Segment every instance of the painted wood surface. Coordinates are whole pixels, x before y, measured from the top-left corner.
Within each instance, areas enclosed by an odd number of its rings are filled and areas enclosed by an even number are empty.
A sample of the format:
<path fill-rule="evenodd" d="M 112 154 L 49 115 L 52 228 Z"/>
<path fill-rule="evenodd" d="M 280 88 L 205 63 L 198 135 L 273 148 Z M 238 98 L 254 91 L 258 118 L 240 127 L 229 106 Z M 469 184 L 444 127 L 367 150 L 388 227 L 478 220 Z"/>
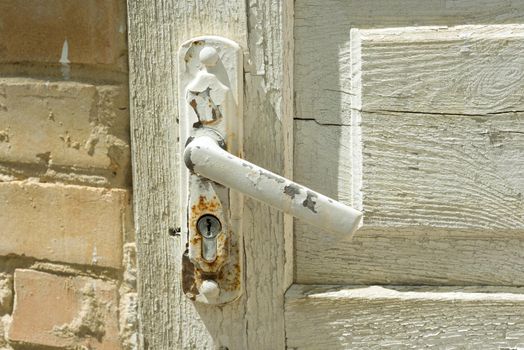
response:
<path fill-rule="evenodd" d="M 524 25 L 482 25 L 480 26 L 436 27 L 366 30 L 355 29 L 351 34 L 352 56 L 353 118 L 359 122 L 355 127 L 361 150 L 361 181 L 356 180 L 361 192 L 360 199 L 365 208 L 367 225 L 388 226 L 411 226 L 416 225 L 468 229 L 524 229 L 524 112 L 524 59 L 521 53 L 524 48 Z"/>
<path fill-rule="evenodd" d="M 284 347 L 284 292 L 291 283 L 292 276 L 291 231 L 283 229 L 290 226 L 282 214 L 252 200 L 247 200 L 244 207 L 245 293 L 237 302 L 221 307 L 200 305 L 189 302 L 181 290 L 181 256 L 180 237 L 170 237 L 169 232 L 176 228 L 179 208 L 177 190 L 179 159 L 177 108 L 176 53 L 180 44 L 191 37 L 203 35 L 220 35 L 238 42 L 247 51 L 244 98 L 244 154 L 246 159 L 286 176 L 291 174 L 292 110 L 291 98 L 292 92 L 292 4 L 275 1 L 186 1 L 163 0 L 159 1 L 128 1 L 131 111 L 132 124 L 134 203 L 138 253 L 141 349 L 279 349 Z"/>
<path fill-rule="evenodd" d="M 364 226 L 352 242 L 339 242 L 321 238 L 316 229 L 297 223 L 295 233 L 296 281 L 300 283 L 388 283 L 465 285 L 470 284 L 522 285 L 524 281 L 522 249 L 524 245 L 524 107 L 524 71 L 522 26 L 514 23 L 524 20 L 522 2 L 487 1 L 481 6 L 472 6 L 472 1 L 422 2 L 368 2 L 359 6 L 352 2 L 328 1 L 333 6 L 317 6 L 314 0 L 300 0 L 296 8 L 295 89 L 296 93 L 295 136 L 295 179 L 364 210 Z M 307 36 L 313 25 L 318 28 L 315 35 L 330 36 L 331 40 L 313 41 Z M 392 11 L 389 16 L 384 8 Z"/>
<path fill-rule="evenodd" d="M 297 348 L 326 349 L 387 347 L 417 348 L 444 344 L 451 348 L 513 347 L 524 342 L 522 330 L 523 299 L 519 288 L 418 289 L 367 287 L 360 289 L 293 285 L 284 301 L 284 293 L 294 277 L 300 283 L 380 284 L 522 285 L 524 280 L 524 249 L 519 211 L 521 113 L 515 112 L 520 101 L 512 93 L 503 95 L 504 109 L 476 108 L 471 116 L 465 109 L 431 111 L 436 105 L 424 104 L 423 95 L 405 111 L 402 102 L 386 110 L 386 100 L 398 98 L 384 93 L 366 101 L 362 92 L 371 87 L 372 80 L 352 79 L 357 56 L 363 68 L 374 68 L 362 63 L 377 49 L 376 61 L 383 60 L 386 47 L 404 50 L 416 47 L 397 40 L 382 46 L 375 28 L 422 26 L 485 25 L 488 31 L 491 25 L 523 22 L 524 3 L 517 1 L 459 0 L 440 1 L 398 0 L 393 1 L 297 0 L 295 4 L 295 43 L 292 29 L 293 2 L 189 1 L 129 1 L 129 34 L 135 210 L 138 248 L 141 337 L 141 349 L 272 349 Z M 238 42 L 249 52 L 245 60 L 245 159 L 288 177 L 295 173 L 294 179 L 326 194 L 369 209 L 365 227 L 353 242 L 340 243 L 297 221 L 295 229 L 295 258 L 292 252 L 291 221 L 278 212 L 252 200 L 246 201 L 244 231 L 246 292 L 238 302 L 220 308 L 192 304 L 182 295 L 180 282 L 181 240 L 167 233 L 176 226 L 178 169 L 176 52 L 181 42 L 197 35 L 222 35 Z M 433 208 L 448 200 L 454 205 L 462 194 L 442 190 L 459 184 L 465 195 L 475 195 L 472 203 L 464 203 L 459 212 L 438 207 L 438 221 L 423 200 L 431 199 Z M 420 130 L 426 126 L 443 139 L 439 154 L 427 152 L 429 137 Z M 484 166 L 489 166 L 481 180 L 493 187 L 486 195 L 474 187 L 479 184 L 467 176 Z M 366 42 L 359 52 L 352 51 L 351 28 L 364 31 Z M 415 170 L 433 177 L 439 199 L 432 197 L 422 177 L 412 177 Z M 292 95 L 294 90 L 296 107 L 295 162 L 292 170 Z M 465 135 L 473 147 L 467 148 L 457 130 L 446 129 L 444 121 L 451 121 L 455 127 L 468 128 Z M 478 212 L 483 204 L 505 220 L 500 221 Z M 398 159 L 386 184 L 381 179 L 390 167 L 390 157 Z M 384 70 L 401 68 L 396 52 L 388 52 L 398 65 L 385 64 Z M 408 155 L 423 150 L 425 164 L 413 165 L 417 158 Z M 390 192 L 394 176 L 400 177 L 401 191 Z M 399 194 L 407 188 L 412 200 L 401 201 Z M 374 104 L 372 111 L 355 106 L 357 102 Z M 406 135 L 399 139 L 387 136 L 397 129 Z M 507 89 L 522 92 L 519 79 Z M 391 74 L 387 84 L 394 84 L 399 75 Z M 441 177 L 440 168 L 450 171 L 451 176 Z M 520 45 L 518 34 L 508 45 Z M 395 215 L 397 208 L 409 217 Z M 450 49 L 442 39 L 439 47 Z M 501 162 L 494 169 L 492 160 Z"/>
<path fill-rule="evenodd" d="M 459 115 L 494 116 L 524 110 L 524 58 L 521 53 L 524 49 L 524 24 L 507 24 L 503 25 L 485 24 L 475 25 L 389 28 L 385 29 L 353 29 L 351 33 L 351 60 L 359 65 L 362 74 L 357 78 L 360 87 L 361 105 L 352 107 L 368 111 L 398 111 Z"/>
<path fill-rule="evenodd" d="M 334 287 L 295 285 L 288 291 L 286 298 L 287 343 L 288 349 L 407 349 L 514 349 L 524 345 L 524 296 L 522 288 L 483 287 L 390 287 L 386 288 L 377 286 L 363 287 Z"/>
<path fill-rule="evenodd" d="M 372 284 L 487 285 L 524 286 L 524 242 L 521 231 L 498 231 L 496 235 L 489 231 L 479 232 L 427 228 L 397 229 L 364 228 L 357 232 L 352 241 L 346 242 L 325 239 L 325 235 L 316 229 L 297 222 L 295 226 L 296 246 L 295 262 L 297 267 L 295 279 L 297 283 L 314 284 Z"/>
<path fill-rule="evenodd" d="M 443 1 L 425 0 L 376 0 L 372 1 L 348 0 L 297 0 L 295 4 L 295 71 L 294 78 L 296 118 L 317 120 L 320 124 L 350 124 L 351 116 L 350 35 L 352 29 L 398 28 L 420 26 L 489 25 L 524 23 L 524 2 L 517 0 L 447 0 Z"/>

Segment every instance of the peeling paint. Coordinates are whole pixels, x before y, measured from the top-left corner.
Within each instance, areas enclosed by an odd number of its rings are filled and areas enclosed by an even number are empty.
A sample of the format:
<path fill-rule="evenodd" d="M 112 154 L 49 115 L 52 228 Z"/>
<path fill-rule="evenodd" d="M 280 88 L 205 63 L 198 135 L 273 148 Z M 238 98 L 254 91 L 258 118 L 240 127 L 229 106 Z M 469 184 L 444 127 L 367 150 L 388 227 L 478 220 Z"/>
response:
<path fill-rule="evenodd" d="M 300 187 L 294 184 L 290 184 L 284 187 L 284 194 L 288 195 L 289 196 L 293 199 L 294 199 L 296 195 L 300 194 Z"/>
<path fill-rule="evenodd" d="M 277 175 L 270 172 L 262 171 L 264 170 L 259 170 L 259 174 L 269 179 L 281 184 L 285 183 L 286 181 L 285 179 Z"/>
<path fill-rule="evenodd" d="M 360 221 L 362 217 L 362 213 L 344 204 L 327 197 L 303 186 L 295 183 L 269 171 L 235 156 L 219 147 L 216 141 L 211 137 L 203 135 L 195 138 L 191 144 L 186 147 L 185 152 L 191 151 L 192 159 L 195 170 L 199 175 L 223 185 L 229 187 L 284 211 L 323 229 L 342 236 L 341 238 L 350 238 L 359 226 Z"/>
<path fill-rule="evenodd" d="M 318 197 L 316 194 L 310 191 L 307 191 L 307 195 L 305 200 L 302 202 L 303 206 L 307 208 L 312 211 L 312 212 L 317 213 L 316 208 L 315 210 L 316 201 Z"/>
<path fill-rule="evenodd" d="M 242 166 L 250 169 L 253 169 L 253 166 L 251 164 L 244 162 L 243 161 Z M 230 156 L 228 156 L 228 159 L 234 159 Z"/>

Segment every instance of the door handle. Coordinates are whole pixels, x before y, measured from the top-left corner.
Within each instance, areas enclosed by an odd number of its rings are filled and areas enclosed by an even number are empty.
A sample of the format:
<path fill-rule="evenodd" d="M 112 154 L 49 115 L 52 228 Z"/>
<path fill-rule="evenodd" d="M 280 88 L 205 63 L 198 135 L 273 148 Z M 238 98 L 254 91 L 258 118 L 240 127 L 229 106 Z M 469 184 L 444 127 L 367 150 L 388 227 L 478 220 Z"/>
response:
<path fill-rule="evenodd" d="M 239 45 L 225 38 L 214 36 L 193 38 L 182 45 L 178 53 L 178 69 L 179 133 L 181 156 L 186 166 L 180 167 L 180 223 L 181 247 L 184 251 L 182 259 L 182 287 L 187 297 L 198 302 L 210 304 L 222 304 L 233 301 L 242 294 L 243 242 L 242 238 L 243 194 L 249 196 L 344 238 L 349 238 L 358 227 L 362 214 L 352 208 L 242 159 L 243 125 L 242 121 L 243 71 L 243 54 Z"/>
<path fill-rule="evenodd" d="M 209 136 L 200 136 L 191 140 L 185 148 L 183 155 L 186 166 L 192 171 L 199 175 L 240 192 L 252 198 L 256 199 L 319 228 L 324 229 L 343 238 L 350 238 L 358 226 L 363 213 L 344 204 L 247 161 L 233 155 L 224 150 L 219 144 L 222 140 L 216 141 L 211 132 Z"/>

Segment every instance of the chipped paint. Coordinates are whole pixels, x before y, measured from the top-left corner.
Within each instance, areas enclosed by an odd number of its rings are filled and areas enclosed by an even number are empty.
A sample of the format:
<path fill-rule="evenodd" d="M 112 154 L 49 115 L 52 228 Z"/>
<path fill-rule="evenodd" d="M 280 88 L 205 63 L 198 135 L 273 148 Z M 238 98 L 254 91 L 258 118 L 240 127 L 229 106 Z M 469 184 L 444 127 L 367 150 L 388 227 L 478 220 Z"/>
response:
<path fill-rule="evenodd" d="M 268 171 L 263 170 L 259 170 L 260 175 L 265 177 L 278 183 L 282 184 L 286 182 L 286 179 L 280 176 L 275 174 Z"/>
<path fill-rule="evenodd" d="M 231 191 L 223 186 L 200 176 L 194 167 L 194 152 L 200 151 L 198 144 L 195 148 L 181 154 L 186 166 L 181 169 L 180 184 L 181 206 L 188 209 L 180 216 L 181 236 L 181 245 L 187 248 L 182 260 L 183 290 L 191 300 L 208 304 L 223 304 L 234 300 L 242 294 L 242 213 L 243 207 L 240 195 Z M 235 42 L 219 37 L 208 36 L 193 39 L 183 44 L 179 52 L 179 113 L 180 140 L 188 146 L 201 135 L 216 137 L 220 147 L 235 155 L 240 155 L 242 151 L 242 109 L 243 57 L 241 48 Z M 222 230 L 214 237 L 203 237 L 197 229 L 198 218 L 208 214 L 215 216 L 220 222 Z M 216 249 L 216 255 L 211 254 L 205 249 Z"/>
<path fill-rule="evenodd" d="M 188 94 L 189 105 L 191 106 L 197 117 L 198 121 L 192 125 L 194 128 L 198 128 L 204 125 L 210 125 L 215 123 L 222 118 L 222 113 L 220 110 L 220 105 L 217 105 L 211 96 L 211 87 L 207 87 L 206 89 L 200 92 L 198 91 L 189 91 Z"/>
<path fill-rule="evenodd" d="M 316 200 L 318 197 L 316 194 L 310 191 L 305 192 L 307 193 L 306 199 L 303 201 L 302 205 L 310 210 L 315 213 L 317 213 L 316 208 L 315 210 Z"/>
<path fill-rule="evenodd" d="M 184 156 L 189 154 L 190 162 L 195 172 L 202 176 L 254 198 L 294 216 L 306 222 L 346 239 L 350 238 L 359 226 L 362 213 L 344 204 L 334 200 L 312 190 L 230 154 L 219 146 L 211 134 L 210 136 L 197 136 L 185 149 Z"/>
<path fill-rule="evenodd" d="M 292 184 L 291 184 L 284 187 L 284 194 L 285 194 L 291 197 L 291 199 L 294 199 L 296 195 L 300 194 L 300 187 L 296 185 Z"/>

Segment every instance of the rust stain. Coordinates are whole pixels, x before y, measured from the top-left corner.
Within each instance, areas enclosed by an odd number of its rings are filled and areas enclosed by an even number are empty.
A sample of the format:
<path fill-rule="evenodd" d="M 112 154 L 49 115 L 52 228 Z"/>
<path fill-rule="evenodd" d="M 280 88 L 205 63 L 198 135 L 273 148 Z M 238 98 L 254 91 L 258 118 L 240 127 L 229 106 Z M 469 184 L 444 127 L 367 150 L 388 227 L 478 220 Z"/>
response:
<path fill-rule="evenodd" d="M 219 285 L 221 290 L 229 293 L 241 290 L 241 272 L 239 248 L 238 242 L 232 232 L 228 230 L 228 223 L 224 221 L 223 230 L 217 237 L 217 258 L 211 262 L 206 261 L 201 257 L 197 259 L 199 265 L 194 265 L 190 262 L 192 268 L 191 273 L 185 274 L 184 291 L 191 299 L 191 295 L 198 296 L 198 291 L 204 280 L 209 279 L 216 281 Z M 190 221 L 189 225 L 192 232 L 197 232 L 197 221 L 202 215 L 209 214 L 217 216 L 220 220 L 224 220 L 222 215 L 222 205 L 216 195 L 212 197 L 208 197 L 204 195 L 200 195 L 197 200 L 191 207 Z M 198 234 L 194 234 L 191 238 L 189 245 L 200 247 L 203 238 Z M 187 265 L 183 265 L 185 270 Z"/>
<path fill-rule="evenodd" d="M 198 119 L 197 126 L 193 127 L 199 127 L 202 125 L 208 125 L 215 124 L 222 119 L 222 114 L 220 110 L 220 105 L 216 104 L 212 99 L 211 94 L 211 87 L 207 87 L 204 91 L 189 91 L 188 95 L 190 99 L 189 103 L 196 115 Z"/>
<path fill-rule="evenodd" d="M 192 238 L 191 243 L 193 245 L 200 244 L 201 240 L 201 237 L 200 237 L 196 235 Z"/>
<path fill-rule="evenodd" d="M 190 230 L 195 233 L 189 243 L 194 246 L 201 246 L 202 238 L 197 232 L 197 220 L 203 215 L 210 214 L 220 218 L 221 204 L 216 196 L 209 198 L 203 195 L 200 195 L 196 204 L 192 205 L 190 218 Z M 226 258 L 224 252 L 227 252 L 227 241 L 224 237 L 228 236 L 223 232 L 217 236 L 217 257 L 214 261 L 210 262 L 207 261 L 202 258 L 198 258 L 198 263 L 202 269 L 208 272 L 216 271 L 223 265 Z"/>
<path fill-rule="evenodd" d="M 207 214 L 215 214 L 222 207 L 216 196 L 208 200 L 207 196 L 201 195 L 197 203 L 191 207 L 192 211 L 194 222 L 202 215 Z"/>
<path fill-rule="evenodd" d="M 196 270 L 192 262 L 190 261 L 187 250 L 183 255 L 182 260 L 182 288 L 184 292 L 190 299 L 194 300 L 195 296 L 198 294 L 198 290 L 196 284 L 195 274 Z"/>
<path fill-rule="evenodd" d="M 241 276 L 240 271 L 241 271 L 239 255 L 239 250 L 237 242 L 236 242 L 231 239 L 231 243 L 229 249 L 229 258 L 228 263 L 220 269 L 217 276 L 220 282 L 221 288 L 223 290 L 229 292 L 240 290 L 241 286 Z"/>

